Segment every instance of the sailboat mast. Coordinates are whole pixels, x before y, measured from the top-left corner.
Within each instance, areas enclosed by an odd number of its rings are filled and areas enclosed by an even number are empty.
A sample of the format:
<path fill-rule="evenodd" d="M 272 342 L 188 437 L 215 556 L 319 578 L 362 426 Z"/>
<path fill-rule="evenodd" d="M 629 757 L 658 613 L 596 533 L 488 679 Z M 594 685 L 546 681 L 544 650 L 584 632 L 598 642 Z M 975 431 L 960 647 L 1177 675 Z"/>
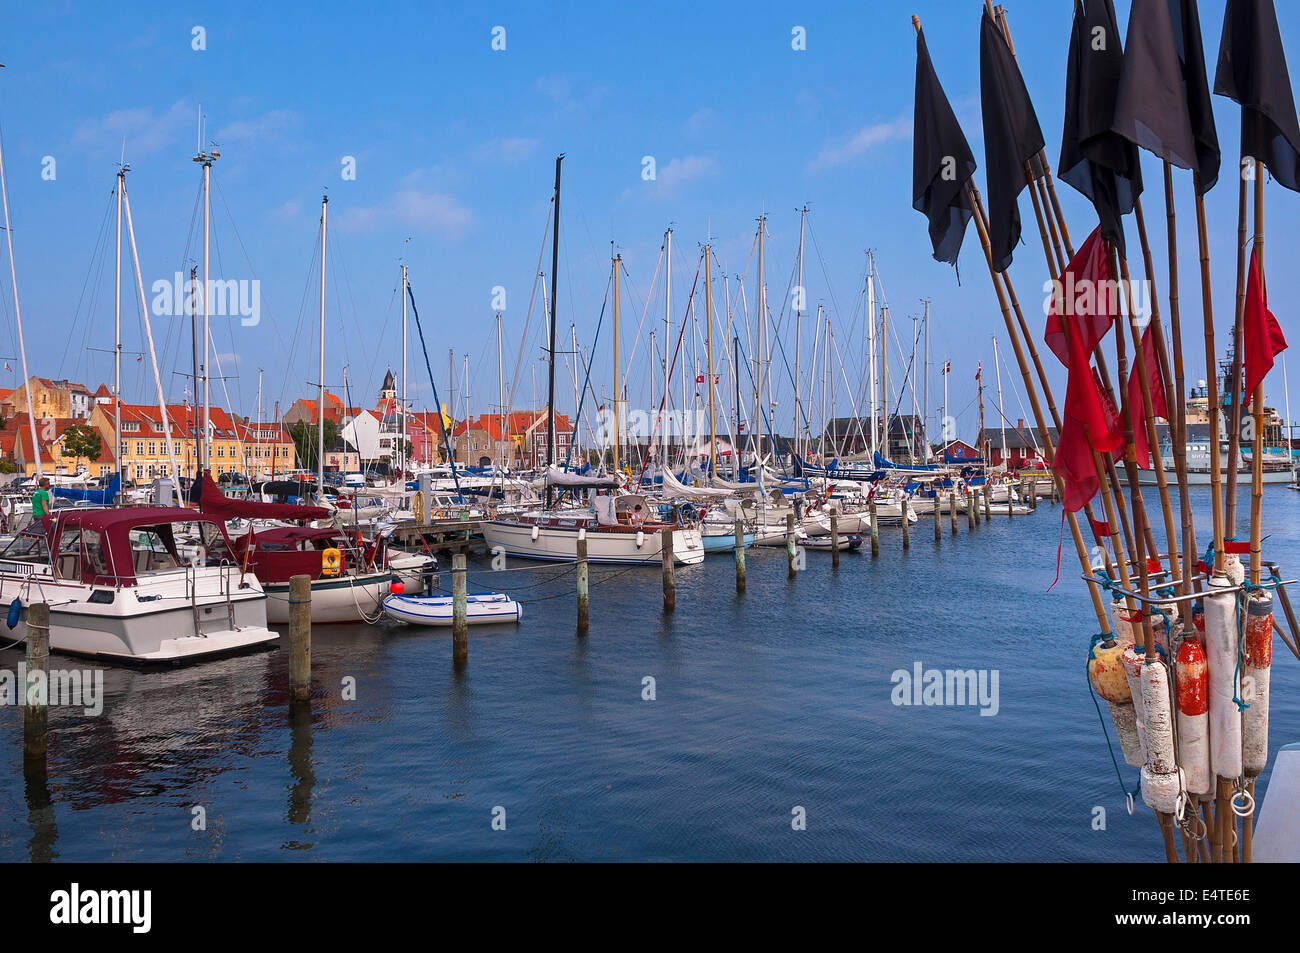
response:
<path fill-rule="evenodd" d="M 115 289 L 114 315 L 115 319 L 114 360 L 114 458 L 118 461 L 119 487 L 125 478 L 121 471 L 121 353 L 122 349 L 121 332 L 121 275 L 122 263 L 121 258 L 122 216 L 125 167 L 120 167 L 117 176 L 116 188 Z M 29 417 L 32 409 L 29 403 Z"/>
<path fill-rule="evenodd" d="M 881 442 L 885 449 L 885 455 L 889 456 L 890 422 L 890 398 L 888 365 L 887 361 L 888 349 L 888 307 L 884 306 L 881 310 L 881 327 L 880 346 L 882 406 L 882 433 Z"/>
<path fill-rule="evenodd" d="M 3 204 L 4 223 L 11 276 L 11 285 L 24 386 L 24 395 L 28 410 L 29 427 L 35 462 L 35 476 L 38 480 L 42 474 L 41 459 L 32 402 L 30 380 L 26 356 L 13 250 L 12 231 L 7 200 L 7 186 L 5 174 L 2 149 L 0 149 L 0 200 Z M 120 443 L 114 452 L 120 455 Z"/>
<path fill-rule="evenodd" d="M 407 421 L 406 417 L 407 401 L 407 298 L 408 276 L 407 267 L 404 263 L 401 267 L 402 275 L 402 298 L 401 367 L 400 416 L 400 459 L 399 480 L 404 481 L 408 464 L 406 452 L 407 442 Z"/>
<path fill-rule="evenodd" d="M 504 471 L 504 463 L 500 458 L 500 454 L 504 451 L 507 438 L 507 414 L 505 406 L 502 347 L 502 332 L 501 315 L 498 311 L 496 318 L 497 351 L 498 365 L 498 402 L 500 418 L 498 450 L 498 464 Z M 504 500 L 504 472 L 503 474 L 502 491 Z"/>
<path fill-rule="evenodd" d="M 1006 435 L 1006 419 L 1003 407 L 1003 401 L 1000 371 L 1000 359 L 997 345 L 996 336 L 993 336 L 993 348 L 995 360 L 995 376 L 997 385 L 998 405 L 1000 421 L 1002 458 L 1004 467 L 1006 466 L 1008 458 Z"/>
<path fill-rule="evenodd" d="M 711 244 L 706 244 L 704 248 L 705 260 L 706 361 L 707 368 L 706 385 L 708 396 L 710 449 L 710 459 L 709 472 L 710 478 L 715 474 L 717 453 L 716 440 L 717 433 L 716 424 L 714 387 L 713 386 L 714 372 L 712 338 L 713 327 L 711 285 Z"/>
<path fill-rule="evenodd" d="M 219 155 L 218 151 L 203 152 L 202 133 L 200 128 L 200 150 L 193 160 L 202 164 L 203 170 L 203 267 L 202 306 L 203 345 L 202 384 L 203 418 L 202 423 L 202 470 L 210 467 L 211 451 L 210 412 L 210 365 L 211 361 L 210 332 L 210 311 L 209 292 L 211 287 L 210 278 L 210 192 L 212 163 Z M 322 248 L 322 263 L 324 257 Z"/>
<path fill-rule="evenodd" d="M 620 275 L 621 255 L 611 255 L 613 274 L 613 396 L 614 422 L 613 447 L 613 466 L 615 474 L 621 469 L 621 428 L 620 401 L 621 397 L 619 340 L 620 336 Z M 614 246 L 611 241 L 611 251 Z"/>
<path fill-rule="evenodd" d="M 560 223 L 561 165 L 564 155 L 562 154 L 556 157 L 555 168 L 554 197 L 552 240 L 552 269 L 550 277 L 551 293 L 548 344 L 549 355 L 547 417 L 547 466 L 554 464 L 556 456 L 555 413 L 554 401 L 556 321 L 558 306 L 557 292 L 558 244 Z M 551 504 L 551 490 L 548 484 L 547 491 L 547 506 Z"/>
<path fill-rule="evenodd" d="M 792 433 L 796 455 L 801 453 L 801 437 L 802 427 L 801 404 L 801 361 L 802 317 L 805 293 L 804 284 L 804 236 L 807 205 L 801 210 L 798 252 L 798 278 L 796 292 L 796 331 L 794 377 L 795 392 L 794 399 L 794 428 Z"/>
<path fill-rule="evenodd" d="M 318 438 L 317 470 L 318 496 L 324 497 L 324 466 L 325 378 L 325 301 L 326 279 L 327 221 L 328 195 L 323 195 L 321 207 L 321 242 L 319 300 L 319 339 L 318 420 L 317 424 Z M 205 368 L 205 455 L 207 438 L 206 431 L 206 406 L 207 384 Z M 207 316 L 206 299 L 205 295 L 205 333 Z"/>
<path fill-rule="evenodd" d="M 923 408 L 921 425 L 923 441 L 923 448 L 922 463 L 928 462 L 930 455 L 930 442 L 928 436 L 929 402 L 930 342 L 930 301 L 926 299 L 924 315 L 924 353 L 923 376 Z"/>
<path fill-rule="evenodd" d="M 875 321 L 874 257 L 872 251 L 867 251 L 868 270 L 866 287 L 867 303 L 868 353 L 869 375 L 869 399 L 871 422 L 871 434 L 870 441 L 873 463 L 878 447 L 878 390 Z"/>
<path fill-rule="evenodd" d="M 759 452 L 761 453 L 762 432 L 765 409 L 763 405 L 767 393 L 765 385 L 766 377 L 765 371 L 767 350 L 766 339 L 766 296 L 765 273 L 765 216 L 759 216 L 758 221 L 758 259 L 757 282 L 758 330 L 758 352 L 756 360 L 755 426 L 758 430 Z"/>
<path fill-rule="evenodd" d="M 665 293 L 665 310 L 664 393 L 664 404 L 668 405 L 671 392 L 671 367 L 669 353 L 672 346 L 671 329 L 671 290 L 672 234 L 673 230 L 670 226 L 665 232 L 666 264 Z M 668 424 L 666 420 L 662 422 L 663 436 L 663 468 L 670 466 L 670 454 L 671 448 Z"/>

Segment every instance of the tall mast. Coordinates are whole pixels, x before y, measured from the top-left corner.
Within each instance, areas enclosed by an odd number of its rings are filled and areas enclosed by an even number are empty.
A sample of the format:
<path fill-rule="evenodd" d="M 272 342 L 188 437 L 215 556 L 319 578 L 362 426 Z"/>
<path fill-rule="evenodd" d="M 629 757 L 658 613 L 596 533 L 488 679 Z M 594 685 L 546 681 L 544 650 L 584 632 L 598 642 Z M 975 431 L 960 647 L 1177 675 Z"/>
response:
<path fill-rule="evenodd" d="M 572 371 L 572 380 L 574 396 L 574 429 L 571 439 L 571 444 L 574 448 L 573 458 L 578 458 L 579 440 L 578 411 L 581 395 L 579 381 L 584 363 L 576 341 L 576 326 L 572 321 L 570 326 L 571 334 L 571 347 L 573 356 Z"/>
<path fill-rule="evenodd" d="M 37 435 L 25 349 L 14 258 L 13 254 L 12 231 L 7 200 L 7 185 L 4 171 L 3 152 L 0 148 L 0 199 L 3 203 L 4 222 L 11 276 L 11 284 L 22 371 L 24 379 L 25 400 L 27 405 L 30 434 L 35 460 L 35 475 L 38 479 L 42 474 L 40 450 Z M 114 450 L 120 455 L 120 446 Z"/>
<path fill-rule="evenodd" d="M 993 348 L 995 360 L 995 376 L 997 385 L 998 405 L 1000 421 L 1002 454 L 1004 467 L 1006 466 L 1008 456 L 1006 434 L 1006 419 L 1004 411 L 1000 371 L 1000 359 L 997 345 L 996 336 L 993 336 Z"/>
<path fill-rule="evenodd" d="M 400 462 L 399 479 L 404 483 L 408 463 L 406 455 L 407 437 L 407 422 L 406 418 L 407 400 L 407 294 L 408 280 L 407 267 L 404 263 L 401 267 L 402 273 L 402 288 L 401 379 L 400 404 Z"/>
<path fill-rule="evenodd" d="M 119 167 L 116 184 L 115 291 L 114 388 L 114 456 L 118 463 L 119 487 L 123 478 L 121 471 L 121 353 L 122 349 L 121 332 L 121 250 L 123 194 L 126 165 Z M 29 418 L 33 412 L 29 402 Z"/>
<path fill-rule="evenodd" d="M 620 311 L 619 304 L 621 255 L 611 255 L 613 275 L 613 376 L 614 435 L 613 456 L 613 465 L 615 473 L 619 472 L 621 461 L 621 428 L 620 401 L 621 397 L 619 340 L 620 336 Z"/>
<path fill-rule="evenodd" d="M 766 377 L 765 370 L 767 362 L 766 323 L 766 298 L 764 249 L 765 235 L 765 215 L 758 217 L 758 268 L 757 273 L 758 345 L 755 408 L 755 426 L 759 431 L 759 451 L 761 452 L 762 431 L 765 411 L 764 400 L 770 396 L 765 387 Z"/>
<path fill-rule="evenodd" d="M 321 246 L 319 300 L 319 351 L 318 440 L 317 474 L 318 480 L 318 497 L 324 497 L 324 433 L 325 411 L 325 309 L 327 230 L 327 213 L 328 195 L 323 195 L 321 207 Z M 205 445 L 206 448 L 206 400 L 207 384 L 205 371 Z M 205 332 L 207 315 L 206 300 L 205 295 Z"/>
<path fill-rule="evenodd" d="M 549 332 L 548 339 L 549 360 L 548 376 L 547 427 L 547 466 L 553 465 L 556 458 L 555 413 L 554 404 L 556 322 L 558 307 L 557 291 L 558 245 L 560 222 L 561 166 L 564 154 L 556 157 L 555 167 L 554 197 L 552 241 L 552 269 L 550 277 L 551 291 Z M 546 505 L 550 505 L 552 492 L 548 483 Z"/>
<path fill-rule="evenodd" d="M 924 325 L 924 353 L 923 376 L 923 401 L 922 426 L 923 448 L 922 463 L 928 462 L 930 457 L 930 442 L 928 436 L 929 397 L 930 341 L 929 333 L 930 323 L 930 300 L 925 300 Z"/>
<path fill-rule="evenodd" d="M 257 448 L 257 453 L 256 458 L 258 462 L 257 466 L 260 468 L 261 464 L 262 428 L 263 417 L 262 396 L 262 389 L 263 369 L 259 367 L 258 372 L 257 420 L 257 430 L 255 440 L 255 444 Z"/>
<path fill-rule="evenodd" d="M 871 434 L 870 441 L 873 460 L 878 446 L 878 387 L 876 353 L 875 314 L 874 263 L 872 251 L 867 251 L 868 268 L 866 289 L 867 299 L 868 356 L 869 372 L 869 400 L 871 420 Z"/>
<path fill-rule="evenodd" d="M 805 293 L 804 284 L 804 233 L 807 208 L 806 203 L 800 213 L 800 228 L 798 250 L 798 279 L 796 293 L 796 331 L 794 377 L 795 390 L 794 401 L 794 428 L 792 434 L 796 453 L 800 453 L 801 445 L 800 435 L 802 430 L 801 401 L 801 382 L 800 373 L 801 361 L 802 317 Z"/>
<path fill-rule="evenodd" d="M 497 459 L 499 467 L 502 471 L 502 493 L 504 499 L 504 463 L 501 459 L 501 454 L 505 450 L 506 436 L 506 414 L 504 398 L 501 313 L 497 312 L 496 317 L 497 351 L 498 365 L 498 386 L 499 434 Z"/>
<path fill-rule="evenodd" d="M 212 163 L 221 155 L 215 148 L 205 152 L 202 143 L 202 117 L 200 117 L 199 150 L 192 161 L 202 163 L 203 171 L 203 277 L 202 294 L 203 342 L 202 387 L 203 416 L 202 421 L 202 470 L 210 466 L 211 447 L 209 423 L 210 419 L 210 390 L 209 386 L 210 370 L 210 308 L 209 297 L 210 287 L 210 192 Z M 324 252 L 322 247 L 322 286 L 324 281 L 323 272 Z"/>
<path fill-rule="evenodd" d="M 194 388 L 190 405 L 191 409 L 191 432 L 194 439 L 194 467 L 190 479 L 197 479 L 201 473 L 203 439 L 199 427 L 198 413 L 199 397 L 198 393 L 199 371 L 197 323 L 198 289 L 197 267 L 192 266 L 190 272 L 191 333 L 192 339 L 192 381 Z"/>
<path fill-rule="evenodd" d="M 828 428 L 828 421 L 826 413 L 827 387 L 831 351 L 830 334 L 830 322 L 828 317 L 825 322 L 825 328 L 823 344 L 824 355 L 822 373 L 821 404 L 820 412 L 822 428 L 822 439 L 819 443 L 823 467 L 827 463 L 824 445 L 826 432 Z M 822 320 L 822 307 L 819 303 L 817 317 L 819 326 Z"/>
<path fill-rule="evenodd" d="M 712 317 L 711 278 L 711 244 L 706 244 L 704 248 L 705 260 L 706 343 L 706 358 L 707 368 L 706 385 L 708 396 L 709 420 L 710 454 L 709 474 L 711 478 L 716 471 L 716 428 L 715 403 L 713 381 L 714 375 L 712 337 L 713 322 Z"/>
<path fill-rule="evenodd" d="M 887 358 L 888 354 L 888 306 L 883 306 L 881 310 L 881 332 L 880 343 L 882 404 L 882 443 L 888 456 L 890 444 L 890 401 L 889 378 Z"/>
<path fill-rule="evenodd" d="M 913 463 L 918 462 L 916 453 L 917 435 L 916 431 L 917 427 L 918 404 L 917 389 L 917 352 L 919 335 L 918 330 L 918 319 L 914 314 L 913 319 L 913 334 L 912 338 L 913 350 L 909 375 L 909 387 L 912 399 L 912 430 L 908 437 L 909 453 Z"/>
<path fill-rule="evenodd" d="M 665 320 L 664 385 L 664 404 L 668 405 L 671 392 L 671 382 L 670 378 L 671 368 L 669 353 L 672 347 L 671 328 L 671 290 L 672 234 L 673 230 L 670 226 L 665 232 L 666 262 L 665 295 Z M 663 466 L 666 470 L 670 463 L 670 443 L 669 430 L 666 420 L 662 423 L 663 435 Z"/>

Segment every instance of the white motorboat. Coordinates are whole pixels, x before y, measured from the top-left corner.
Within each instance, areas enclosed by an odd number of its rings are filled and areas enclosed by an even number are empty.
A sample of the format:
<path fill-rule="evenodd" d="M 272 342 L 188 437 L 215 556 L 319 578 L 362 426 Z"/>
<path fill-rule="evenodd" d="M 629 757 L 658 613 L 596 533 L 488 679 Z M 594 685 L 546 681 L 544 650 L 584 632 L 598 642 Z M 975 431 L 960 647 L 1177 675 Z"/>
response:
<path fill-rule="evenodd" d="M 75 508 L 55 511 L 46 532 L 34 524 L 15 538 L 0 556 L 0 601 L 19 600 L 24 609 L 14 630 L 15 638 L 26 640 L 27 606 L 43 601 L 50 606 L 50 650 L 136 664 L 189 662 L 243 651 L 273 642 L 279 636 L 267 627 L 267 597 L 257 579 L 239 566 L 221 523 L 183 508 L 142 507 L 119 509 Z M 177 548 L 177 537 L 196 531 L 203 543 L 191 566 Z"/>

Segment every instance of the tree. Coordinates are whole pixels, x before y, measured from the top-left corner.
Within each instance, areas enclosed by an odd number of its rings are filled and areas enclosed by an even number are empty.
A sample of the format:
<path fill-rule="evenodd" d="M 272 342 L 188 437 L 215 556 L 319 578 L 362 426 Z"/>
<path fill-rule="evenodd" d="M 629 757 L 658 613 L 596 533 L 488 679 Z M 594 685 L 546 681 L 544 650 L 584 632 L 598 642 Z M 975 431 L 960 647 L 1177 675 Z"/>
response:
<path fill-rule="evenodd" d="M 101 436 L 97 429 L 89 425 L 75 424 L 66 428 L 63 435 L 62 446 L 62 455 L 73 459 L 84 458 L 92 461 L 97 459 L 101 454 L 102 444 Z"/>
<path fill-rule="evenodd" d="M 316 425 L 300 420 L 291 427 L 290 434 L 294 442 L 299 465 L 308 469 L 315 469 L 317 465 L 318 430 Z M 338 440 L 338 427 L 335 421 L 327 417 L 324 422 L 324 442 L 327 450 Z"/>

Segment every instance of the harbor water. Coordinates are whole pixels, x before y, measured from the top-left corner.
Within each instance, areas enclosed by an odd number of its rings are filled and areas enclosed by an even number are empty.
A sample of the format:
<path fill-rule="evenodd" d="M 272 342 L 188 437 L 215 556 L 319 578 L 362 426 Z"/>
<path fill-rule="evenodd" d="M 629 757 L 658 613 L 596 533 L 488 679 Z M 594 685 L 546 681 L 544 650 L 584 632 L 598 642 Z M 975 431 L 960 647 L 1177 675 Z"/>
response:
<path fill-rule="evenodd" d="M 881 530 L 881 556 L 844 553 L 835 572 L 828 552 L 806 553 L 806 568 L 790 581 L 782 548 L 748 551 L 748 591 L 737 597 L 729 555 L 677 570 L 677 609 L 663 615 L 659 568 L 591 567 L 591 633 L 575 637 L 574 574 L 563 566 L 493 575 L 486 560 L 473 558 L 470 591 L 505 590 L 526 604 L 521 625 L 470 628 L 468 666 L 452 668 L 450 630 L 381 625 L 317 626 L 313 632 L 313 700 L 309 712 L 290 713 L 286 649 L 160 672 L 105 667 L 103 714 L 52 708 L 46 775 L 22 770 L 22 709 L 0 706 L 0 860 L 498 860 L 1162 861 L 1164 849 L 1152 811 L 1125 812 L 1124 791 L 1137 785 L 1137 770 L 1121 764 L 1120 782 L 1086 680 L 1084 657 L 1096 626 L 1067 533 L 1053 590 L 1062 508 L 1042 501 L 1032 517 L 998 516 L 969 533 L 964 514 L 954 539 L 945 516 L 939 544 L 927 516 L 915 525 L 905 553 L 899 528 Z M 912 673 L 921 669 L 976 670 L 995 691 L 989 704 L 900 705 L 896 672 Z M 1263 502 L 1264 556 L 1300 573 L 1300 493 L 1269 486 Z M 1300 740 L 1300 665 L 1278 638 L 1272 676 L 1272 748 Z M 1208 535 L 1208 490 L 1195 489 L 1200 549 Z M 21 649 L 0 650 L 0 669 L 17 670 Z M 54 655 L 51 667 L 99 667 Z"/>

